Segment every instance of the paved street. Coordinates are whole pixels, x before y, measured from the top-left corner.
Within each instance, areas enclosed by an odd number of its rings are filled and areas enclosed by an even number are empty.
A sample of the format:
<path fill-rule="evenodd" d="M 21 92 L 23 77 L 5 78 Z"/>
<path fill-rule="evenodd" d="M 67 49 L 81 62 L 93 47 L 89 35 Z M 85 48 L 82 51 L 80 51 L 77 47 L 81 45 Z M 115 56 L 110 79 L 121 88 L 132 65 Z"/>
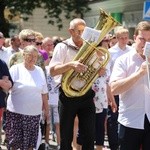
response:
<path fill-rule="evenodd" d="M 50 143 L 49 141 L 50 145 L 50 149 L 48 150 L 57 150 L 57 143 L 51 140 L 52 138 L 50 134 Z M 110 150 L 108 147 L 107 135 L 106 137 L 105 135 L 105 144 L 104 142 L 105 148 L 102 150 Z M 2 150 L 7 150 L 6 146 L 2 144 L 1 143 L 1 146 Z M 4 138 L 4 132 L 2 132 L 2 142 L 3 144 Z"/>
<path fill-rule="evenodd" d="M 4 132 L 2 130 L 2 142 L 1 146 L 2 150 L 7 150 L 6 146 L 4 145 L 3 144 L 5 136 L 4 138 Z"/>

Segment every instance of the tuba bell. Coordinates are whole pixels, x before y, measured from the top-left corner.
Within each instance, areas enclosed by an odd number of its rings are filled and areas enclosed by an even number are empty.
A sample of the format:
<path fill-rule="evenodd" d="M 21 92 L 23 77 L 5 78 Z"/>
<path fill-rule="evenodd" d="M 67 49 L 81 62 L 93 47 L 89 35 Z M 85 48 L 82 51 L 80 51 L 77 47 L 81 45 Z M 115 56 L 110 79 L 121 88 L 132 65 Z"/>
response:
<path fill-rule="evenodd" d="M 99 20 L 96 25 L 94 29 L 96 30 L 100 30 L 101 31 L 100 36 L 99 36 L 97 41 L 95 42 L 91 41 L 87 41 L 83 39 L 84 41 L 83 45 L 82 46 L 77 54 L 74 59 L 75 61 L 77 60 L 81 60 L 80 62 L 88 66 L 87 72 L 81 73 L 76 72 L 72 69 L 63 74 L 61 86 L 66 96 L 71 97 L 78 97 L 84 95 L 91 87 L 94 82 L 98 77 L 98 73 L 101 67 L 105 67 L 107 64 L 110 58 L 110 54 L 109 54 L 108 50 L 102 47 L 97 47 L 98 45 L 109 32 L 115 27 L 119 25 L 120 25 L 114 18 L 101 9 L 100 10 L 100 15 Z"/>

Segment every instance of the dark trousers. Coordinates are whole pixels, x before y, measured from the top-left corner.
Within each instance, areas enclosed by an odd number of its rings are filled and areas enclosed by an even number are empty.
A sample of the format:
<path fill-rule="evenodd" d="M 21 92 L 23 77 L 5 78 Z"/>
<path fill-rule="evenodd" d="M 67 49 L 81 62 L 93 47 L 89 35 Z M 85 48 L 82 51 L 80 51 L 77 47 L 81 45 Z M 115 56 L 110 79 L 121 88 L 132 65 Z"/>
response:
<path fill-rule="evenodd" d="M 142 147 L 142 150 L 149 150 L 150 148 L 150 124 L 148 120 L 146 115 L 145 114 L 144 129 L 137 129 L 126 127 L 122 125 L 120 125 L 119 133 L 120 149 L 121 150 L 141 150 Z"/>
<path fill-rule="evenodd" d="M 111 150 L 117 150 L 118 148 L 118 120 L 117 122 L 118 116 L 118 111 L 114 112 L 116 113 L 112 112 L 110 105 L 108 108 L 108 112 L 107 127 L 107 131 L 109 146 Z M 114 97 L 116 102 L 117 106 L 119 106 L 119 97 L 118 95 Z"/>
<path fill-rule="evenodd" d="M 77 114 L 79 121 L 79 125 L 80 131 L 83 136 L 83 141 L 82 150 L 94 150 L 94 140 L 95 122 L 95 106 L 93 100 L 94 94 L 95 96 L 94 91 L 90 90 L 83 96 L 81 97 L 72 98 L 66 97 L 61 88 L 60 87 L 59 106 L 60 125 L 60 133 L 61 139 L 60 146 L 60 150 L 72 150 L 72 146 L 73 134 L 74 120 Z"/>
<path fill-rule="evenodd" d="M 104 144 L 105 128 L 105 120 L 107 113 L 107 109 L 103 109 L 103 112 L 99 113 L 96 113 L 95 116 L 96 116 L 95 120 L 96 118 L 95 123 L 95 145 L 103 146 Z M 77 144 L 82 145 L 83 145 L 83 139 L 84 141 L 83 137 L 84 138 L 81 133 L 80 131 L 80 127 L 78 132 L 77 139 Z"/>
<path fill-rule="evenodd" d="M 107 109 L 103 109 L 103 112 L 99 113 L 96 114 L 96 122 L 95 127 L 96 125 L 95 129 L 96 127 L 95 132 L 95 145 L 103 146 L 104 144 L 105 130 L 105 122 L 107 111 Z"/>

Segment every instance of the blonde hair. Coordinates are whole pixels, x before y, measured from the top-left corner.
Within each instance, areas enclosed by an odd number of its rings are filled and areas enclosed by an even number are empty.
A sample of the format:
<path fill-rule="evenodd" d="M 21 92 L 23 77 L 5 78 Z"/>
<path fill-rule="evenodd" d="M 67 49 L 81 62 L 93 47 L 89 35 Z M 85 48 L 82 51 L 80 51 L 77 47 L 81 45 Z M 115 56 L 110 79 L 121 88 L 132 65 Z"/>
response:
<path fill-rule="evenodd" d="M 129 34 L 129 30 L 121 26 L 119 27 L 118 28 L 115 33 L 117 39 L 121 34 Z"/>
<path fill-rule="evenodd" d="M 28 36 L 35 36 L 35 32 L 33 30 L 29 29 L 23 29 L 19 34 L 19 39 L 22 40 L 26 39 Z"/>
<path fill-rule="evenodd" d="M 43 40 L 44 38 L 42 34 L 42 33 L 36 31 L 35 34 L 36 39 Z"/>

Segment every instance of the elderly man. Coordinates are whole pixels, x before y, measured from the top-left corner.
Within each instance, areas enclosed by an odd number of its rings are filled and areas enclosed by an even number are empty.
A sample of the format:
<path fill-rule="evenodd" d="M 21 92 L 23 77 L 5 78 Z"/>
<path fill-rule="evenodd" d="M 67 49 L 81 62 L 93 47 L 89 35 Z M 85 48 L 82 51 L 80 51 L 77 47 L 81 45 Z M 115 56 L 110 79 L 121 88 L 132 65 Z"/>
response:
<path fill-rule="evenodd" d="M 67 97 L 61 87 L 60 86 L 59 105 L 60 129 L 60 140 L 61 138 L 60 146 L 60 150 L 72 150 L 72 146 L 71 146 L 73 139 L 73 130 L 75 117 L 78 116 L 79 120 L 79 127 L 82 134 L 84 138 L 83 137 L 83 142 L 82 149 L 85 150 L 94 150 L 94 146 L 95 116 L 95 106 L 93 100 L 93 98 L 95 94 L 93 90 L 91 89 L 84 95 L 80 97 Z M 76 55 L 80 47 L 82 46 L 83 42 L 81 35 L 86 25 L 85 21 L 79 18 L 75 18 L 70 22 L 69 31 L 71 37 L 61 43 L 58 43 L 55 48 L 54 51 L 52 59 L 50 63 L 50 72 L 52 76 L 56 76 L 55 81 L 59 83 L 61 83 L 61 75 L 67 71 L 71 69 L 73 69 L 77 72 L 81 73 L 87 70 L 87 66 L 83 64 L 78 61 L 73 61 L 74 56 Z"/>

